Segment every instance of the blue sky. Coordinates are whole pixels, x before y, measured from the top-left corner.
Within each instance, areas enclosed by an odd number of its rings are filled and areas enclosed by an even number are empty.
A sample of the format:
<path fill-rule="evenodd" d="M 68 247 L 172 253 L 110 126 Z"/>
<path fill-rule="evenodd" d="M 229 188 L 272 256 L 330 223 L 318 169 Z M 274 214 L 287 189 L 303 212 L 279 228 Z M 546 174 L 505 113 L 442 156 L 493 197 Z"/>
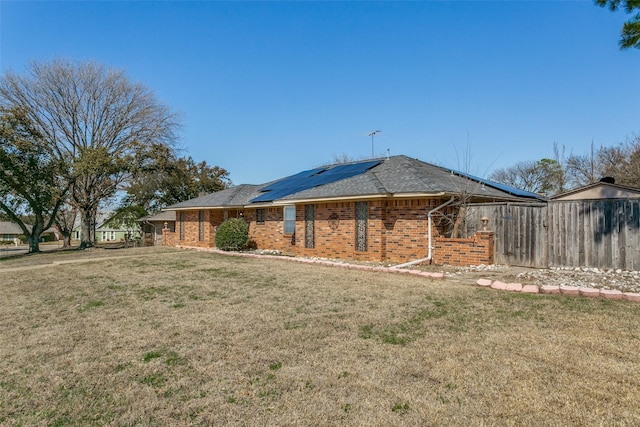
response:
<path fill-rule="evenodd" d="M 618 50 L 620 26 L 629 16 L 597 7 L 591 1 L 409 2 L 125 2 L 67 2 L 1 1 L 0 6 L 0 71 L 23 72 L 29 60 L 45 61 L 60 57 L 95 61 L 126 71 L 131 79 L 143 83 L 183 118 L 180 145 L 196 160 L 227 168 L 234 183 L 261 183 L 330 162 L 335 156 L 371 157 L 371 131 L 382 130 L 374 139 L 375 155 L 400 154 L 485 176 L 497 168 L 508 167 L 519 161 L 553 157 L 553 142 L 578 155 L 588 152 L 590 144 L 612 146 L 640 132 L 640 50 Z"/>

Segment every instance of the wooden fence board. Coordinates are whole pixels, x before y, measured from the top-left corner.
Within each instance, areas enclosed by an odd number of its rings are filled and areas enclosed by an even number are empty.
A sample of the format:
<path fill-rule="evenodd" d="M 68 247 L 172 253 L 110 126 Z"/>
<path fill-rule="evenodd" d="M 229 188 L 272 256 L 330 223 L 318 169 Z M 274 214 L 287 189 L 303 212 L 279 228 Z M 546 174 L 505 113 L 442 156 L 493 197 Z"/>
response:
<path fill-rule="evenodd" d="M 473 205 L 469 208 L 470 220 L 469 228 L 471 233 L 481 229 L 480 217 L 486 216 L 489 220 L 488 229 L 495 232 L 495 252 L 494 257 L 496 264 L 502 264 L 532 267 L 564 266 L 575 267 L 594 267 L 606 269 L 640 270 L 640 199 L 609 199 L 585 201 L 552 201 L 546 204 L 534 203 L 492 203 Z"/>

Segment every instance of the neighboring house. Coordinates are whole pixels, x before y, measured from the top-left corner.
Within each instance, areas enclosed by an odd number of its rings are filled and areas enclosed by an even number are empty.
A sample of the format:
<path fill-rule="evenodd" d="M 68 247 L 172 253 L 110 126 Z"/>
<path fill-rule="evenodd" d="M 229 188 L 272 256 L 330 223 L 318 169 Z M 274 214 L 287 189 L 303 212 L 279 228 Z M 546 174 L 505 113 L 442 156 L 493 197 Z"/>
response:
<path fill-rule="evenodd" d="M 136 239 L 141 237 L 141 233 L 139 228 L 133 229 L 129 229 L 125 227 L 109 225 L 109 222 L 113 216 L 113 212 L 106 212 L 104 213 L 99 213 L 96 219 L 96 224 L 95 233 L 96 243 L 118 242 L 130 239 Z M 81 225 L 78 220 L 78 224 L 72 229 L 72 240 L 80 240 L 81 236 Z"/>
<path fill-rule="evenodd" d="M 140 225 L 142 230 L 143 242 L 144 246 L 158 246 L 162 245 L 163 229 L 167 229 L 173 232 L 175 231 L 176 213 L 175 211 L 163 211 L 153 215 L 148 215 L 137 220 Z"/>
<path fill-rule="evenodd" d="M 8 241 L 13 242 L 15 238 L 17 238 L 24 235 L 23 231 L 17 224 L 10 222 L 0 221 L 0 241 Z M 49 241 L 58 240 L 54 228 L 50 228 L 41 233 L 41 241 Z M 26 225 L 29 230 L 31 230 L 32 225 Z"/>
<path fill-rule="evenodd" d="M 259 185 L 241 185 L 167 207 L 166 211 L 176 211 L 176 233 L 165 231 L 164 245 L 195 247 L 214 247 L 216 227 L 229 217 L 243 217 L 250 225 L 250 237 L 258 248 L 278 250 L 295 255 L 397 263 L 431 258 L 435 239 L 450 232 L 451 220 L 458 210 L 457 204 L 462 198 L 466 203 L 541 200 L 541 196 L 403 156 L 394 156 L 388 158 L 328 166 L 305 171 L 270 183 Z M 479 244 L 478 236 L 472 236 L 466 241 L 472 247 Z M 485 250 L 493 255 L 492 234 L 490 247 Z M 476 263 L 488 262 L 479 258 Z"/>
<path fill-rule="evenodd" d="M 0 221 L 0 241 L 6 241 L 13 242 L 15 238 L 23 235 L 24 234 L 22 230 L 18 225 L 11 222 Z"/>

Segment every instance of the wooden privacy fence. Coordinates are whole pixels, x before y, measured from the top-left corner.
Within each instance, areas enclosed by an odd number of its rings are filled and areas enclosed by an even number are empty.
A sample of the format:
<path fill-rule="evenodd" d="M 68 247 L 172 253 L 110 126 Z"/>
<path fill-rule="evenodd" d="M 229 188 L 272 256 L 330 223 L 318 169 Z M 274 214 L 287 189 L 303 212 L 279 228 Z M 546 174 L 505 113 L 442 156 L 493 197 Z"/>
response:
<path fill-rule="evenodd" d="M 594 267 L 606 269 L 640 270 L 640 199 L 606 199 L 602 200 L 570 201 L 551 201 L 547 203 L 496 203 L 472 205 L 468 207 L 468 222 L 471 233 L 482 229 L 481 218 L 486 216 L 489 220 L 487 229 L 495 232 L 495 246 L 494 263 L 501 264 L 542 268 L 553 266 L 582 267 Z"/>

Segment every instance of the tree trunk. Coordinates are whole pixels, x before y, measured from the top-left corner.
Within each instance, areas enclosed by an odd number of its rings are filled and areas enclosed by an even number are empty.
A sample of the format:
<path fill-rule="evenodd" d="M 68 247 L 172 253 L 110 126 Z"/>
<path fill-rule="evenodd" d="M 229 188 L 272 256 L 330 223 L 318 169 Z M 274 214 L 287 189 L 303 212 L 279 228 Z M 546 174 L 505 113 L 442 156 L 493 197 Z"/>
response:
<path fill-rule="evenodd" d="M 95 215 L 92 215 L 91 209 L 82 209 L 80 213 L 81 215 L 81 239 L 80 248 L 82 249 L 95 246 Z"/>
<path fill-rule="evenodd" d="M 75 209 L 68 207 L 70 206 L 65 206 L 60 208 L 55 218 L 58 231 L 62 235 L 63 239 L 63 248 L 65 249 L 71 247 L 71 238 L 73 231 L 74 226 L 77 213 Z"/>
<path fill-rule="evenodd" d="M 457 215 L 453 226 L 452 237 L 455 238 L 464 238 L 468 237 L 467 234 L 467 224 L 466 226 L 467 214 L 466 205 L 459 205 Z"/>
<path fill-rule="evenodd" d="M 38 253 L 40 252 L 39 248 L 39 244 L 40 236 L 44 230 L 44 221 L 40 215 L 36 214 L 35 220 L 31 230 L 31 233 L 27 235 L 28 239 L 29 247 L 29 253 Z"/>
<path fill-rule="evenodd" d="M 40 237 L 39 233 L 34 233 L 32 232 L 28 237 L 29 249 L 29 253 L 31 254 L 40 252 L 39 247 L 39 243 Z"/>
<path fill-rule="evenodd" d="M 63 237 L 63 248 L 66 248 L 64 249 L 71 247 L 71 233 L 61 233 Z"/>

